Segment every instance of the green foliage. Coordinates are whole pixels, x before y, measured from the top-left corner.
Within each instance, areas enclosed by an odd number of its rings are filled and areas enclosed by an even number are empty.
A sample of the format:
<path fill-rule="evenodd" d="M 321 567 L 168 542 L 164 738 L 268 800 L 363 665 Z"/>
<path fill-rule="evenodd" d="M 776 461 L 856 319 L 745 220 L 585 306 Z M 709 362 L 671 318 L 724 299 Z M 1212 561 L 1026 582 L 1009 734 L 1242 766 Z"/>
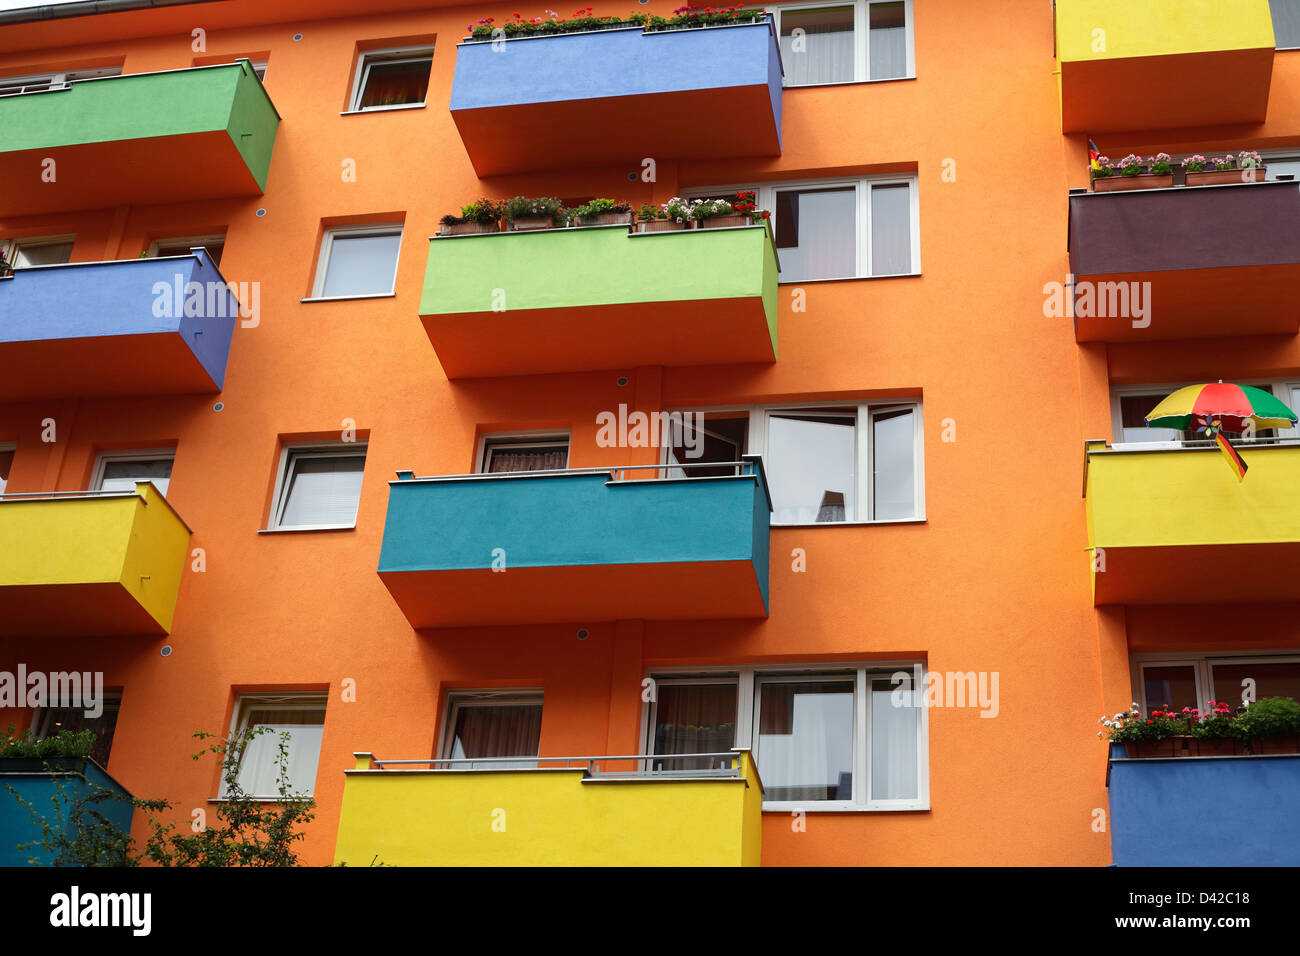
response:
<path fill-rule="evenodd" d="M 648 221 L 667 218 L 667 214 L 662 208 L 646 203 L 637 209 L 636 213 L 639 220 Z"/>
<path fill-rule="evenodd" d="M 1271 697 L 1258 700 L 1248 706 L 1244 714 L 1238 718 L 1244 735 L 1251 738 L 1300 734 L 1300 705 L 1293 698 Z"/>
<path fill-rule="evenodd" d="M 504 212 L 508 220 L 513 223 L 516 219 L 530 217 L 549 217 L 557 222 L 561 217 L 563 207 L 560 199 L 552 197 L 542 197 L 534 198 L 517 196 L 505 201 L 503 205 Z"/>
<path fill-rule="evenodd" d="M 729 7 L 707 8 L 683 6 L 673 11 L 673 16 L 665 17 L 636 12 L 620 17 L 601 17 L 592 15 L 592 6 L 577 10 L 570 17 L 562 18 L 555 14 L 545 17 L 525 18 L 518 13 L 498 25 L 493 17 L 481 18 L 466 25 L 471 40 L 488 41 L 493 39 L 552 35 L 634 27 L 641 27 L 647 32 L 678 29 L 687 29 L 718 25 L 752 23 L 762 19 L 767 15 L 762 8 L 747 8 L 740 4 Z"/>
<path fill-rule="evenodd" d="M 585 204 L 576 207 L 571 210 L 578 219 L 587 221 L 606 214 L 625 214 L 631 211 L 630 203 L 616 201 L 608 198 L 596 198 Z"/>
<path fill-rule="evenodd" d="M 697 202 L 691 211 L 695 219 L 702 220 L 714 217 L 733 214 L 735 210 L 732 204 L 725 200 L 714 199 Z"/>
<path fill-rule="evenodd" d="M 18 734 L 11 723 L 4 738 L 0 740 L 0 757 L 51 758 L 61 757 L 84 758 L 89 756 L 94 746 L 95 736 L 91 730 L 76 731 L 66 730 L 53 737 L 37 738 L 31 729 Z"/>

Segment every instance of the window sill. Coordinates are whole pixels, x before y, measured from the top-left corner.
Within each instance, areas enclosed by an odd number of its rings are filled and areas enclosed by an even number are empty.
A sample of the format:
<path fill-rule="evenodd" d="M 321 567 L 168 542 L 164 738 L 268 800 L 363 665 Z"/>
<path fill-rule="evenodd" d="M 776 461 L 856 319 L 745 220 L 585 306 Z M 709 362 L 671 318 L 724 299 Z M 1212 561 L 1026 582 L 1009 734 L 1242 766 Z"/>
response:
<path fill-rule="evenodd" d="M 391 298 L 396 296 L 395 290 L 391 292 L 383 293 L 362 294 L 338 296 L 317 296 L 300 298 L 300 302 L 307 303 L 342 301 L 364 299 Z"/>
<path fill-rule="evenodd" d="M 836 803 L 824 804 L 810 803 L 806 804 L 792 803 L 763 803 L 762 813 L 777 813 L 786 814 L 798 811 L 809 813 L 848 813 L 852 814 L 863 813 L 929 813 L 931 809 L 928 803 L 902 807 L 869 807 Z"/>
<path fill-rule="evenodd" d="M 778 286 L 793 286 L 820 283 L 886 280 L 919 277 L 923 274 L 918 271 L 907 273 L 892 274 L 877 276 L 862 276 L 831 278 L 790 280 L 778 278 Z"/>
<path fill-rule="evenodd" d="M 257 796 L 245 797 L 253 802 L 267 804 L 277 804 L 284 803 L 286 798 L 278 796 L 271 797 Z M 212 804 L 226 804 L 234 802 L 228 797 L 221 796 L 207 798 L 207 803 Z M 314 800 L 314 792 L 313 794 L 297 795 L 292 795 L 289 799 L 303 800 L 307 799 Z"/>
<path fill-rule="evenodd" d="M 798 529 L 851 526 L 855 527 L 922 524 L 928 523 L 925 516 L 914 518 L 881 520 L 859 521 L 824 522 L 790 523 L 770 523 L 770 529 Z"/>
<path fill-rule="evenodd" d="M 334 531 L 350 531 L 355 530 L 356 526 L 355 523 L 346 525 L 309 525 L 258 529 L 257 534 L 271 534 L 288 533 Z"/>
<path fill-rule="evenodd" d="M 782 85 L 782 91 L 806 89 L 817 89 L 898 82 L 912 81 L 916 79 L 915 73 L 905 76 L 875 79 L 840 81 L 835 81 L 824 83 Z"/>
<path fill-rule="evenodd" d="M 416 104 L 412 103 L 352 110 L 340 111 L 340 116 L 359 115 L 405 110 L 420 109 L 425 109 L 428 104 L 424 103 Z"/>

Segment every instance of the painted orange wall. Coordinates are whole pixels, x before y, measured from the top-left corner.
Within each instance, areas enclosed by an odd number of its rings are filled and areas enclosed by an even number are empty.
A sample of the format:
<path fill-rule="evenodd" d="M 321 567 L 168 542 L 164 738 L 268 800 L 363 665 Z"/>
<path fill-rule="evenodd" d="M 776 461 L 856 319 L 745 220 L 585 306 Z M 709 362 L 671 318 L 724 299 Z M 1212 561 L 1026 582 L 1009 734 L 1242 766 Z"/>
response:
<path fill-rule="evenodd" d="M 1087 144 L 1061 135 L 1050 15 L 1041 0 L 915 1 L 916 80 L 785 91 L 783 156 L 775 160 L 659 165 L 657 184 L 630 183 L 623 168 L 478 180 L 447 112 L 456 41 L 468 19 L 514 12 L 501 4 L 209 30 L 206 55 L 270 50 L 266 87 L 282 117 L 264 198 L 0 222 L 0 237 L 76 232 L 75 260 L 136 256 L 153 238 L 228 229 L 222 271 L 229 280 L 261 282 L 261 324 L 236 330 L 219 414 L 208 397 L 47 402 L 0 408 L 0 440 L 19 442 L 9 491 L 85 488 L 98 451 L 174 442 L 178 450 L 169 497 L 206 553 L 207 571 L 187 574 L 167 640 L 0 641 L 0 666 L 105 671 L 107 685 L 125 688 L 109 771 L 136 795 L 177 800 L 179 823 L 216 792 L 216 769 L 190 760 L 192 731 L 227 729 L 238 690 L 328 687 L 330 694 L 306 861 L 331 861 L 344 773 L 355 750 L 393 758 L 431 755 L 447 689 L 495 685 L 544 687 L 543 755 L 636 752 L 642 673 L 656 666 L 924 657 L 932 670 L 1000 672 L 1001 714 L 982 720 L 976 710 L 938 709 L 930 714 L 931 812 L 810 814 L 802 834 L 782 812 L 764 817 L 765 864 L 1107 864 L 1109 838 L 1092 830 L 1092 809 L 1106 806 L 1104 749 L 1095 738 L 1098 714 L 1128 700 L 1123 615 L 1092 608 L 1081 487 L 1082 439 L 1109 436 L 1108 381 L 1176 379 L 1196 362 L 1163 349 L 1078 347 L 1070 320 L 1043 318 L 1043 283 L 1066 278 L 1066 187 L 1080 185 Z M 897 395 L 924 399 L 926 522 L 920 524 L 773 530 L 771 617 L 765 622 L 598 623 L 414 634 L 376 575 L 389 480 L 398 468 L 430 475 L 471 471 L 476 434 L 497 428 L 572 427 L 574 467 L 653 460 L 653 452 L 595 447 L 595 413 L 604 411 Z M 599 373 L 448 383 L 416 317 L 427 243 L 441 215 L 482 194 L 606 195 L 658 202 L 691 185 L 899 169 L 918 170 L 922 277 L 806 283 L 807 311 L 791 311 L 793 285 L 781 286 L 779 362 L 767 368 L 613 369 Z M 370 435 L 356 531 L 262 535 L 281 436 L 338 434 L 347 418 Z M 394 299 L 306 304 L 322 220 L 399 210 L 406 223 Z M 358 42 L 421 34 L 438 37 L 426 109 L 340 117 Z M 191 66 L 196 56 L 187 30 L 48 50 L 8 50 L 0 35 L 0 74 L 13 65 L 124 56 L 128 73 Z M 1298 347 L 1242 345 L 1240 359 L 1300 369 Z M 1300 92 L 1297 55 L 1280 55 L 1274 95 L 1281 109 Z M 1266 123 L 1270 142 L 1296 141 L 1295 109 Z M 39 440 L 44 417 L 59 423 L 56 445 Z M 807 573 L 791 571 L 791 549 L 806 549 Z M 356 703 L 340 699 L 346 678 L 356 681 Z M 356 183 L 340 176 L 346 159 L 356 160 Z M 641 9 L 665 14 L 676 4 L 655 0 Z"/>

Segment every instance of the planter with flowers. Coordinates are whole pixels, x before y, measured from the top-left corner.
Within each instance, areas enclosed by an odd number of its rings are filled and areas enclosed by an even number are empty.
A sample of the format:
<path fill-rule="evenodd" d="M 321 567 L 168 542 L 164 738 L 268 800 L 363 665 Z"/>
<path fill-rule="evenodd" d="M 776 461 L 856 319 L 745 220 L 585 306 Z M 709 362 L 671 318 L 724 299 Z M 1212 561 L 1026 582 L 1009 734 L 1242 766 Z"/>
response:
<path fill-rule="evenodd" d="M 1266 179 L 1267 169 L 1258 153 L 1243 149 L 1238 154 L 1207 158 L 1198 154 L 1183 161 L 1186 185 L 1195 186 L 1261 182 Z"/>
<path fill-rule="evenodd" d="M 563 221 L 564 212 L 561 201 L 553 197 L 542 197 L 534 198 L 517 196 L 505 201 L 503 210 L 510 229 L 518 231 L 544 229 L 552 228 Z"/>
<path fill-rule="evenodd" d="M 690 200 L 674 197 L 662 205 L 663 213 L 668 221 L 676 224 L 676 228 L 683 229 L 692 229 L 696 226 L 695 209 L 700 204 L 700 200 Z"/>
<path fill-rule="evenodd" d="M 1293 698 L 1273 697 L 1260 699 L 1249 705 L 1238 720 L 1243 736 L 1248 738 L 1252 754 L 1294 754 L 1300 752 L 1300 705 Z"/>
<path fill-rule="evenodd" d="M 1135 701 L 1130 711 L 1099 719 L 1104 728 L 1097 736 L 1124 745 L 1128 757 L 1232 756 L 1300 753 L 1300 704 L 1291 698 L 1274 697 L 1261 699 L 1235 712 L 1228 702 L 1210 700 L 1210 710 L 1203 713 L 1196 708 L 1183 708 L 1181 712 L 1157 709 L 1143 718 Z"/>
<path fill-rule="evenodd" d="M 693 207 L 692 214 L 698 224 L 698 228 L 721 228 L 748 225 L 748 217 L 735 211 L 730 202 L 720 199 L 711 199 L 697 202 Z"/>
<path fill-rule="evenodd" d="M 596 198 L 585 204 L 572 209 L 574 226 L 629 225 L 632 220 L 632 212 L 630 204 L 606 198 Z"/>
<path fill-rule="evenodd" d="M 655 232 L 684 230 L 687 226 L 687 221 L 683 219 L 670 218 L 665 210 L 665 207 L 648 204 L 644 204 L 637 210 L 635 227 L 637 232 Z"/>
<path fill-rule="evenodd" d="M 1099 167 L 1093 171 L 1092 187 L 1094 191 L 1121 191 L 1173 187 L 1171 157 L 1163 152 L 1145 160 L 1133 154 L 1128 155 L 1117 164 L 1102 156 L 1097 159 Z"/>
<path fill-rule="evenodd" d="M 442 217 L 440 235 L 447 236 L 472 234 L 493 233 L 500 231 L 500 220 L 502 213 L 500 206 L 497 202 L 485 198 L 462 207 L 460 216 L 449 214 Z"/>

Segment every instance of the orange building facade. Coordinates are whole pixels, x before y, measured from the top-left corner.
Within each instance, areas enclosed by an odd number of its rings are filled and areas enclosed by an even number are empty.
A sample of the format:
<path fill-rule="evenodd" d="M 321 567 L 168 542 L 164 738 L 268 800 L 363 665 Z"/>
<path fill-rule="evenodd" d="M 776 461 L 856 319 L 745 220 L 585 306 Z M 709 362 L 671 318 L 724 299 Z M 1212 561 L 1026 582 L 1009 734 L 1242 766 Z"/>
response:
<path fill-rule="evenodd" d="M 191 758 L 194 733 L 259 723 L 296 726 L 294 774 L 319 805 L 301 849 L 305 864 L 392 862 L 473 862 L 474 841 L 432 849 L 356 822 L 374 812 L 413 833 L 400 797 L 371 795 L 386 771 L 369 761 L 675 754 L 744 750 L 735 774 L 764 795 L 758 834 L 737 837 L 733 860 L 771 865 L 1104 865 L 1121 859 L 1098 718 L 1164 689 L 1205 701 L 1260 661 L 1260 691 L 1289 692 L 1300 666 L 1294 573 L 1256 590 L 1249 583 L 1294 560 L 1298 532 L 1265 533 L 1292 505 L 1258 501 L 1221 518 L 1228 537 L 1169 538 L 1203 502 L 1153 495 L 1141 512 L 1175 516 L 1143 538 L 1123 489 L 1098 477 L 1140 442 L 1141 403 L 1195 381 L 1258 382 L 1293 407 L 1300 381 L 1296 304 L 1277 297 L 1300 258 L 1286 217 L 1300 167 L 1300 60 L 1260 2 L 1272 42 L 1234 38 L 1223 60 L 1172 25 L 1147 48 L 1075 69 L 1073 29 L 1126 31 L 1113 6 L 1014 0 L 778 5 L 757 49 L 685 50 L 665 75 L 754 70 L 757 76 L 669 93 L 651 66 L 645 90 L 601 91 L 592 65 L 590 98 L 496 107 L 492 55 L 464 44 L 466 21 L 510 21 L 515 7 L 318 3 L 233 1 L 0 26 L 0 81 L 82 71 L 209 71 L 246 59 L 227 95 L 251 133 L 156 130 L 45 150 L 93 184 L 42 181 L 41 144 L 9 145 L 0 236 L 16 269 L 0 301 L 97 313 L 76 265 L 165 257 L 218 269 L 240 300 L 221 369 L 176 382 L 185 361 L 155 330 L 76 349 L 0 347 L 2 377 L 21 382 L 0 403 L 1 528 L 17 502 L 156 479 L 191 538 L 156 559 L 182 571 L 170 610 L 141 625 L 91 585 L 22 578 L 53 547 L 79 556 L 102 545 L 77 515 L 57 539 L 10 535 L 0 669 L 97 672 L 119 700 L 105 769 L 133 795 L 174 800 L 178 823 L 220 798 L 219 769 Z M 481 196 L 611 197 L 638 206 L 749 190 L 772 215 L 766 224 L 679 235 L 630 235 L 608 251 L 596 228 L 436 239 L 440 218 Z M 1213 208 L 1192 211 L 1183 178 L 1146 196 L 1089 191 L 1089 138 L 1108 156 L 1261 151 L 1268 181 L 1220 187 Z M 1236 117 L 1225 93 L 1157 128 L 1140 109 L 1105 118 L 1148 59 L 1161 71 L 1181 55 L 1255 97 Z M 409 778 L 441 829 L 492 833 L 493 797 L 544 773 L 507 762 L 474 796 L 440 794 L 436 762 Z M 1051 295 L 1072 278 L 1154 283 L 1149 327 L 1052 312 Z M 617 423 L 636 412 L 689 414 L 668 445 L 705 434 L 703 471 Z M 681 785 L 663 809 L 636 782 L 609 797 L 698 820 L 755 812 Z M 549 471 L 647 466 L 590 483 L 584 476 L 424 479 L 506 473 L 511 455 Z M 430 57 L 422 102 L 366 101 L 390 68 L 397 93 Z M 929 706 L 897 708 L 897 672 L 930 674 Z M 492 862 L 601 862 L 598 849 L 491 855 Z M 469 753 L 494 731 L 536 737 L 532 752 Z M 609 128 L 604 165 L 574 166 L 574 141 Z M 561 803 L 501 796 L 524 830 Z M 1289 465 L 1271 448 L 1244 452 L 1256 483 Z M 47 101 L 120 80 L 90 77 L 66 90 L 0 95 Z M 594 11 L 597 16 L 670 15 L 666 1 Z M 18 705 L 0 720 L 49 731 L 48 715 Z M 57 273 L 69 286 L 51 298 L 13 296 Z M 766 46 L 779 51 L 785 84 L 768 97 Z M 392 288 L 348 285 L 395 261 Z M 1156 471 L 1199 452 L 1147 450 Z M 507 732 L 472 711 L 516 707 Z M 1218 261 L 1202 235 L 1250 253 Z M 630 139 L 637 130 L 665 136 L 663 155 Z M 556 75 L 583 71 L 583 59 L 557 59 Z M 655 840 L 694 839 L 688 822 Z M 309 504 L 332 521 L 293 520 Z M 1188 254 L 1147 262 L 1152 246 Z M 1137 73 L 1109 78 L 1106 61 Z"/>

